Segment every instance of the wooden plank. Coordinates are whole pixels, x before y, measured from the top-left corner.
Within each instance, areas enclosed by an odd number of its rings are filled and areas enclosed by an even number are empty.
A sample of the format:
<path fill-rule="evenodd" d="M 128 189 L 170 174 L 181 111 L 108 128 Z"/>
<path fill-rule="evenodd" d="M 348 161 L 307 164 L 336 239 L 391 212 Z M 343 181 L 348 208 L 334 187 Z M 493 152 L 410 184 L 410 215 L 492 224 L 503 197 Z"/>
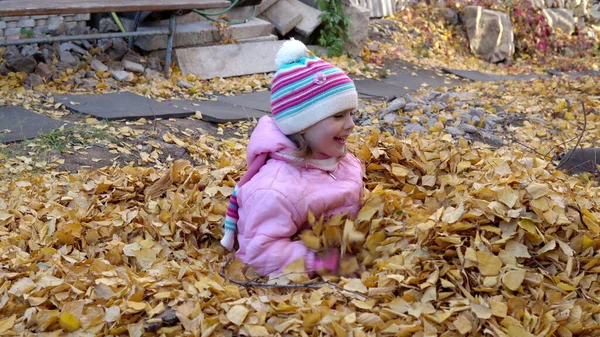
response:
<path fill-rule="evenodd" d="M 96 13 L 105 12 L 124 12 L 147 11 L 157 11 L 183 9 L 199 9 L 222 8 L 229 6 L 230 2 L 226 0 L 171 0 L 167 1 L 153 0 L 130 0 L 126 1 L 120 0 L 54 0 L 50 1 L 44 0 L 0 0 L 0 16 L 16 16 L 39 15 L 62 14 Z"/>

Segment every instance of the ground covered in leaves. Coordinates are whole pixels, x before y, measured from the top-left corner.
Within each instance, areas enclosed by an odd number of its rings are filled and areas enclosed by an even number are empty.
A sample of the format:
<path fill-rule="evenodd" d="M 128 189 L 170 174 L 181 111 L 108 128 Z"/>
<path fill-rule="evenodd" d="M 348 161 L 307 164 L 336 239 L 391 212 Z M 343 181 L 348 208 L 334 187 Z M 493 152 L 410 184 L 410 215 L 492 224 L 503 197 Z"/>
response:
<path fill-rule="evenodd" d="M 313 229 L 297 237 L 316 251 L 338 246 L 344 252 L 343 275 L 310 280 L 297 263 L 270 280 L 258 278 L 218 245 L 228 196 L 244 171 L 244 151 L 253 122 L 213 126 L 201 132 L 178 121 L 111 123 L 79 118 L 80 131 L 27 143 L 18 156 L 3 155 L 0 200 L 0 334 L 32 336 L 152 336 L 283 335 L 296 336 L 454 336 L 467 334 L 501 336 L 595 335 L 600 325 L 599 306 L 600 190 L 593 174 L 572 176 L 556 169 L 556 156 L 576 146 L 598 146 L 600 93 L 596 78 L 585 77 L 580 79 L 556 78 L 527 82 L 475 83 L 451 90 L 470 94 L 469 106 L 455 106 L 452 100 L 439 114 L 439 123 L 430 123 L 428 133 L 401 137 L 404 122 L 385 123 L 376 117 L 385 102 L 364 105 L 359 117 L 373 120 L 370 126 L 357 127 L 349 148 L 364 162 L 366 195 L 363 208 L 356 219 L 312 219 Z M 462 110 L 476 107 L 494 115 L 500 108 L 520 122 L 497 125 L 496 131 L 506 142 L 498 148 L 446 134 L 441 124 Z M 91 151 L 90 138 L 130 159 L 97 170 L 63 171 L 53 158 L 63 159 L 64 152 Z M 69 116 L 68 112 L 51 101 L 52 92 L 13 89 L 4 99 L 29 104 L 43 114 Z M 171 80 L 129 88 L 155 95 L 190 95 L 175 86 L 176 76 Z M 196 82 L 198 86 L 220 85 L 237 90 L 263 79 L 247 77 L 230 81 Z M 425 114 L 421 109 L 395 112 L 417 120 Z M 451 62 L 444 56 L 431 55 L 430 63 Z M 66 146 L 60 149 L 36 151 L 54 143 Z M 392 45 L 383 43 L 377 53 L 389 52 Z M 47 162 L 28 154 L 47 153 Z M 464 52 L 456 46 L 446 46 L 458 56 Z M 130 137 L 147 135 L 141 142 L 129 142 Z"/>

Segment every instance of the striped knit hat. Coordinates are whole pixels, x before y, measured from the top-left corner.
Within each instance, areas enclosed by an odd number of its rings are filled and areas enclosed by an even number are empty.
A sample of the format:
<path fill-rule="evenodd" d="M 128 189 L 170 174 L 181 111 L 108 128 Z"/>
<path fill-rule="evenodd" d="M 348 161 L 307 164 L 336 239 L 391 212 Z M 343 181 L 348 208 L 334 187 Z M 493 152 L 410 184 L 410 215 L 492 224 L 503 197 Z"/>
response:
<path fill-rule="evenodd" d="M 328 117 L 348 109 L 356 109 L 358 96 L 353 82 L 342 70 L 315 56 L 310 56 L 307 47 L 301 42 L 293 39 L 284 42 L 276 57 L 275 62 L 278 69 L 275 73 L 271 89 L 271 108 L 274 119 L 280 130 L 287 135 L 293 134 L 301 131 Z"/>

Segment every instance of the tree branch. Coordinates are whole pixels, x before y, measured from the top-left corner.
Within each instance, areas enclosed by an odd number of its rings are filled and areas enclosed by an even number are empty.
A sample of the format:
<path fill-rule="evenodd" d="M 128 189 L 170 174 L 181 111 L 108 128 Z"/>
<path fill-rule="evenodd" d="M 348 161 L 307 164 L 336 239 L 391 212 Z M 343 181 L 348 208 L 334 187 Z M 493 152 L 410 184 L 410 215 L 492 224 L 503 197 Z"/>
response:
<path fill-rule="evenodd" d="M 576 150 L 580 143 L 586 131 L 587 127 L 587 112 L 585 108 L 584 101 L 581 102 L 584 116 L 584 120 L 583 129 L 574 147 L 569 153 L 568 157 L 566 159 L 562 160 L 556 168 L 559 169 L 566 163 L 570 160 L 573 155 L 575 150 Z"/>
<path fill-rule="evenodd" d="M 284 288 L 291 289 L 302 288 L 319 289 L 325 286 L 329 286 L 334 288 L 341 292 L 346 292 L 363 298 L 364 299 L 368 299 L 368 296 L 358 292 L 346 289 L 335 283 L 328 281 L 321 281 L 315 280 L 308 282 L 304 283 L 292 284 L 273 284 L 261 282 L 243 281 L 232 279 L 225 274 L 225 270 L 232 260 L 230 259 L 222 268 L 219 274 L 221 277 L 232 283 L 245 287 L 279 288 Z"/>

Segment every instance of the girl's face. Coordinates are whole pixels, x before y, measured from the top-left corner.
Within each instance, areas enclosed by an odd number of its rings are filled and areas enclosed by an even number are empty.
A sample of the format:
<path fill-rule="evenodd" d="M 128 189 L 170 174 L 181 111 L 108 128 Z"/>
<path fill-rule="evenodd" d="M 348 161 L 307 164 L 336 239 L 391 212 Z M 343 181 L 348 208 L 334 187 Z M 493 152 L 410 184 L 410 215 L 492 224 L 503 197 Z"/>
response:
<path fill-rule="evenodd" d="M 355 125 L 352 118 L 352 110 L 350 109 L 338 113 L 318 122 L 302 132 L 304 138 L 313 155 L 311 156 L 315 159 L 323 159 L 331 157 L 338 157 L 346 154 L 346 141 L 353 129 Z"/>

